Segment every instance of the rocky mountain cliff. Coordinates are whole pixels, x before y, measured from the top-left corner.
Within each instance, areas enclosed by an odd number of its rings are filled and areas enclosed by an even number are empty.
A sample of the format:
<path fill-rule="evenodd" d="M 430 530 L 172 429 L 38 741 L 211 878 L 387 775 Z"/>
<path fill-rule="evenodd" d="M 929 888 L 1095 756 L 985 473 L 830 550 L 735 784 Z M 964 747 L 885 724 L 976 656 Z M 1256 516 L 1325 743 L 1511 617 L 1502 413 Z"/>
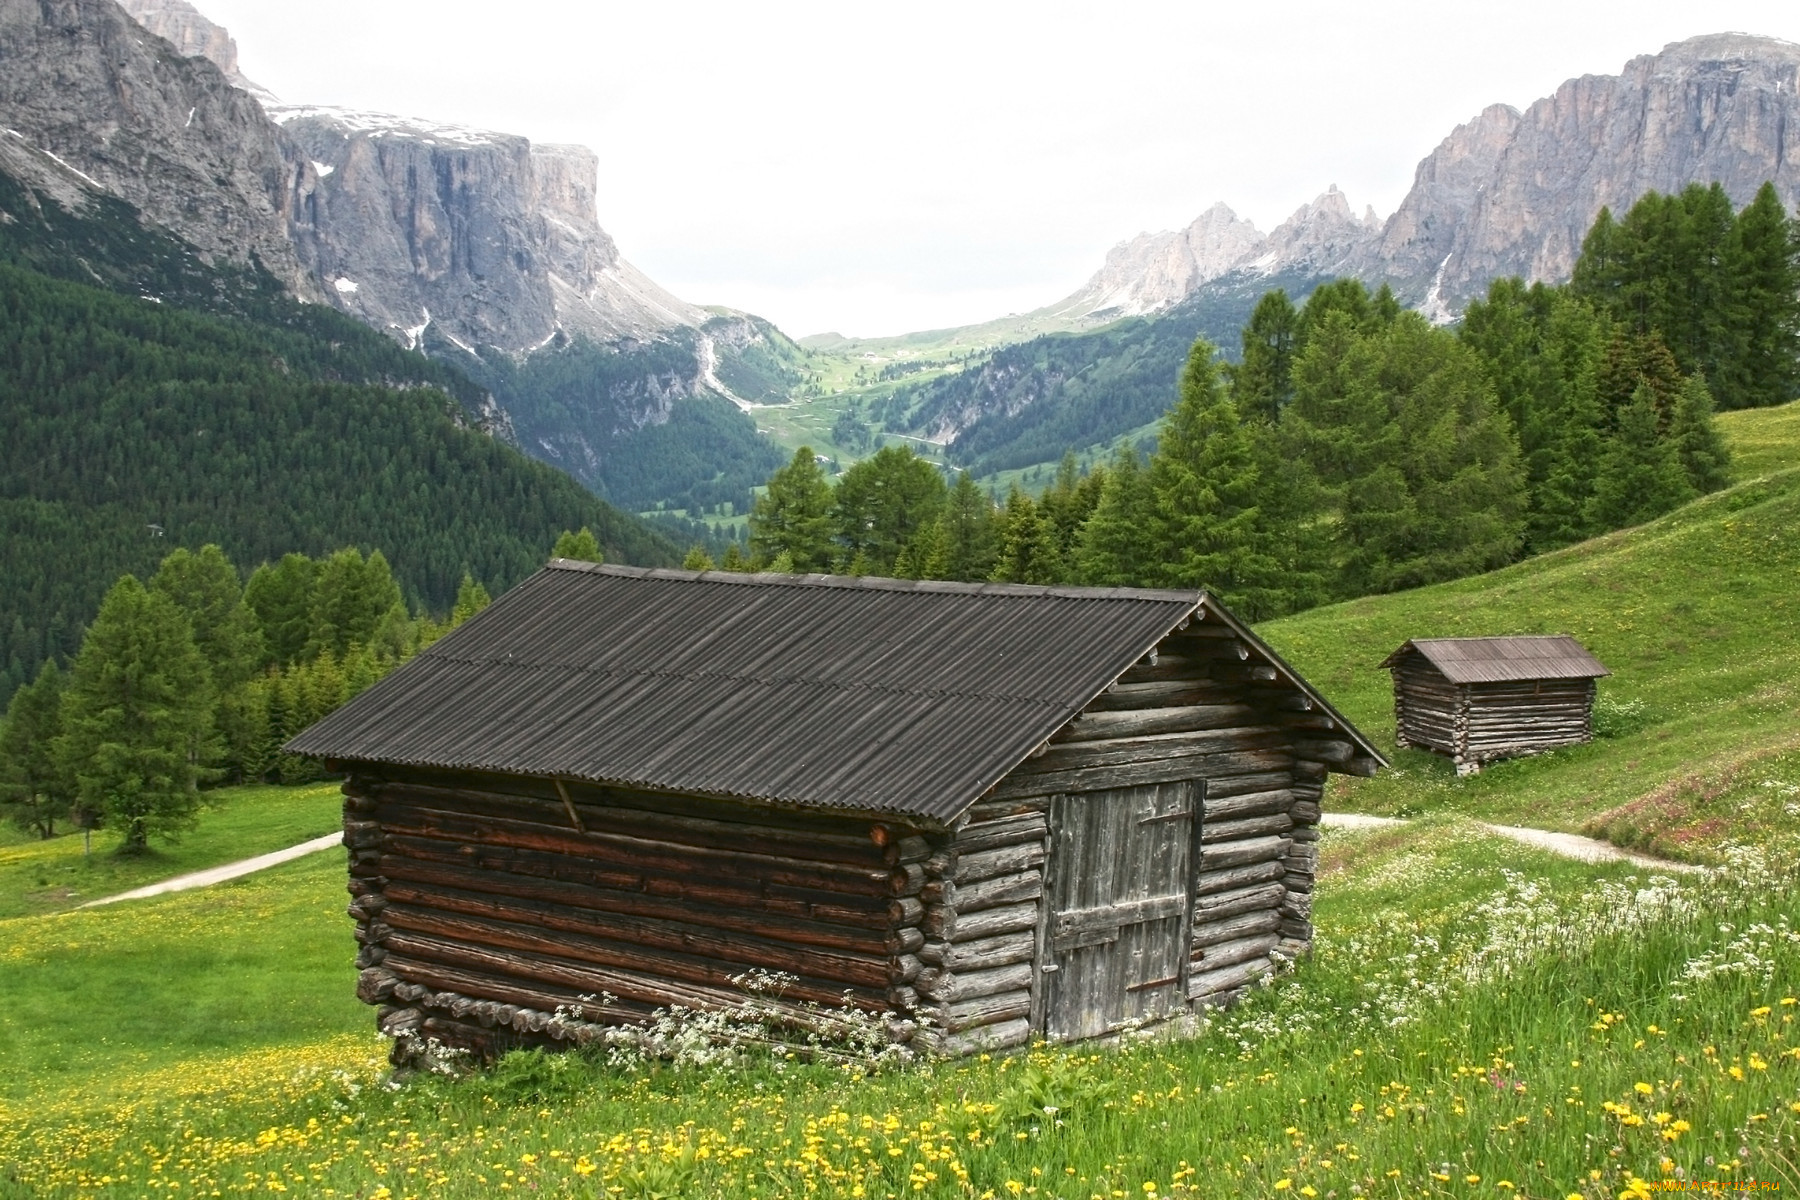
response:
<path fill-rule="evenodd" d="M 1590 75 L 1569 81 L 1523 112 L 1496 104 L 1457 128 L 1418 166 L 1411 191 L 1385 223 L 1369 212 L 1357 219 L 1334 187 L 1266 237 L 1217 204 L 1184 232 L 1143 235 L 1117 248 L 1083 290 L 1043 311 L 1092 322 L 1167 309 L 1226 276 L 1354 275 L 1373 285 L 1387 281 L 1403 299 L 1439 319 L 1450 319 L 1494 278 L 1515 274 L 1546 282 L 1567 278 L 1589 225 L 1604 205 L 1620 212 L 1648 190 L 1676 191 L 1690 182 L 1720 182 L 1738 204 L 1746 203 L 1765 180 L 1773 180 L 1790 209 L 1800 202 L 1800 45 L 1741 33 L 1697 37 L 1632 60 L 1618 76 Z"/>
<path fill-rule="evenodd" d="M 294 292 L 309 299 L 322 295 L 304 261 L 310 191 L 315 182 L 311 169 L 288 154 L 285 140 L 254 98 L 231 84 L 213 61 L 185 56 L 132 21 L 113 0 L 0 0 L 0 124 L 6 135 L 68 167 L 84 183 L 129 203 L 150 222 L 174 233 L 214 261 L 261 264 Z"/>
<path fill-rule="evenodd" d="M 625 261 L 598 222 L 596 203 L 598 159 L 582 146 L 534 145 L 525 137 L 345 109 L 274 105 L 270 113 L 319 178 L 312 202 L 314 231 L 307 247 L 309 263 L 337 306 L 416 345 L 428 326 L 473 354 L 492 348 L 514 353 L 539 349 L 560 334 L 603 342 L 651 338 L 668 329 L 699 327 L 709 314 L 666 293 Z"/>

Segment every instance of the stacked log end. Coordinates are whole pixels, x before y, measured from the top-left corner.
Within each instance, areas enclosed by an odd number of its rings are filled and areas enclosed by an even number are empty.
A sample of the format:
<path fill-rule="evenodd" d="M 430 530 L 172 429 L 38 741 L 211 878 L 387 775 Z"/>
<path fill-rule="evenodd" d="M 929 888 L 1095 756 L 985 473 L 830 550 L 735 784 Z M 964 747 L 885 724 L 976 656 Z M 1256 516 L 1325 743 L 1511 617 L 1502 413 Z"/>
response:
<path fill-rule="evenodd" d="M 1038 930 L 1048 844 L 1047 796 L 977 805 L 966 822 L 926 864 L 932 878 L 923 891 L 925 943 L 918 956 L 924 965 L 916 985 L 921 999 L 919 1044 L 946 1055 L 1005 1049 L 1026 1043 L 1032 1035 L 1031 1017 L 1039 946 Z"/>

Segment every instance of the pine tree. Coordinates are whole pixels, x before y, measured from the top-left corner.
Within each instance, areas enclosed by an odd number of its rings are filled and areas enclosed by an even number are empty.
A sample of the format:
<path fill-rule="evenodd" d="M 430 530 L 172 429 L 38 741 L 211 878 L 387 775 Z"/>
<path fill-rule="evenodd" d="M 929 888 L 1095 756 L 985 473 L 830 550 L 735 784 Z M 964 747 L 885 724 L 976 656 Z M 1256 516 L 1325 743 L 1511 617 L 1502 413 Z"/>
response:
<path fill-rule="evenodd" d="M 1242 359 L 1240 363 L 1228 369 L 1232 397 L 1242 419 L 1275 422 L 1292 397 L 1292 371 L 1299 314 L 1284 290 L 1278 288 L 1261 296 L 1241 334 Z"/>
<path fill-rule="evenodd" d="M 952 486 L 940 521 L 936 544 L 925 561 L 923 578 L 958 581 L 976 581 L 988 579 L 999 555 L 994 505 L 966 471 L 960 473 Z"/>
<path fill-rule="evenodd" d="M 751 548 L 759 559 L 776 560 L 785 555 L 791 572 L 829 571 L 833 557 L 832 489 L 809 446 L 797 450 L 790 463 L 771 475 L 765 493 L 756 500 L 749 518 Z"/>
<path fill-rule="evenodd" d="M 1155 512 L 1150 534 L 1154 556 L 1152 576 L 1167 586 L 1208 588 L 1256 620 L 1275 610 L 1273 564 L 1267 556 L 1259 507 L 1260 475 L 1250 440 L 1220 382 L 1214 347 L 1200 339 L 1192 347 L 1180 381 L 1177 401 L 1167 417 L 1148 471 Z"/>
<path fill-rule="evenodd" d="M 599 564 L 604 561 L 604 556 L 595 535 L 585 525 L 578 532 L 564 531 L 557 537 L 551 552 L 551 557 Z"/>
<path fill-rule="evenodd" d="M 1016 483 L 1011 490 L 1000 520 L 1000 550 L 998 559 L 990 575 L 991 581 L 1031 584 L 1054 584 L 1062 581 L 1063 569 L 1054 528 L 1027 494 Z"/>
<path fill-rule="evenodd" d="M 77 657 L 63 702 L 63 732 L 55 741 L 55 752 L 64 770 L 75 779 L 79 801 L 104 813 L 108 824 L 123 834 L 122 853 L 142 853 L 152 836 L 168 838 L 191 826 L 198 807 L 196 746 L 203 744 L 213 715 L 207 668 L 184 614 L 169 598 L 145 588 L 134 576 L 125 575 L 107 595 Z"/>
<path fill-rule="evenodd" d="M 1703 378 L 1695 375 L 1683 382 L 1669 426 L 1668 437 L 1694 491 L 1702 495 L 1721 490 L 1731 483 L 1730 451 L 1715 422 L 1712 396 Z"/>
<path fill-rule="evenodd" d="M 1590 507 L 1590 519 L 1597 528 L 1614 529 L 1646 522 L 1692 499 L 1695 494 L 1674 444 L 1659 433 L 1657 404 L 1650 388 L 1641 386 L 1631 402 L 1619 413 L 1617 427 L 1605 450 Z"/>
<path fill-rule="evenodd" d="M 1147 472 L 1141 467 L 1137 450 L 1127 440 L 1118 447 L 1094 513 L 1084 525 L 1075 555 L 1076 576 L 1082 583 L 1094 586 L 1149 586 L 1155 565 L 1145 534 L 1153 522 L 1154 500 Z"/>
<path fill-rule="evenodd" d="M 70 777 L 63 771 L 53 751 L 54 739 L 60 735 L 64 678 L 53 660 L 46 660 L 34 682 L 15 691 L 7 707 L 4 725 L 0 725 L 0 809 L 15 827 L 45 839 L 54 838 L 56 822 L 69 814 L 74 791 Z"/>

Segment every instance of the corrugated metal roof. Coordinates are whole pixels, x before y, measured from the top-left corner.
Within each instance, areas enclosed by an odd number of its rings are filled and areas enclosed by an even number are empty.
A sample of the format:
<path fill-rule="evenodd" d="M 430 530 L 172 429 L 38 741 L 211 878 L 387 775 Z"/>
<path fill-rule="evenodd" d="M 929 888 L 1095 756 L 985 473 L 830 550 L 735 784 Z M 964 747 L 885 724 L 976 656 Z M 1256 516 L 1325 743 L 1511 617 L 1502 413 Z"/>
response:
<path fill-rule="evenodd" d="M 1380 665 L 1394 667 L 1410 649 L 1419 652 L 1450 681 L 1458 684 L 1569 678 L 1594 678 L 1612 674 L 1570 635 L 1543 635 L 1471 638 L 1424 638 L 1408 640 Z"/>
<path fill-rule="evenodd" d="M 290 751 L 327 758 L 548 775 L 749 799 L 951 820 L 1193 611 L 1203 593 L 1122 589 L 1051 588 L 599 567 L 558 560 L 291 743 Z"/>

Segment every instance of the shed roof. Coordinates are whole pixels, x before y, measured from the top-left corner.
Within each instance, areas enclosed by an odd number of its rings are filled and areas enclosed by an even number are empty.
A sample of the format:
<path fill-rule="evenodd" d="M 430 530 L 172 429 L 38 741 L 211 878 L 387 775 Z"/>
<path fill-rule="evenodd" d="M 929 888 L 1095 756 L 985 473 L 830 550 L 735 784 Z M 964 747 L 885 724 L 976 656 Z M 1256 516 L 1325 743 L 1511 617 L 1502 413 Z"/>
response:
<path fill-rule="evenodd" d="M 333 759 L 574 778 L 731 798 L 952 820 L 1200 606 L 1218 607 L 1204 592 L 1043 587 L 629 568 L 557 560 L 289 744 L 290 751 Z M 1351 730 L 1365 754 L 1376 751 Z"/>
<path fill-rule="evenodd" d="M 1457 684 L 1573 678 L 1591 678 L 1611 675 L 1610 671 L 1568 634 L 1469 638 L 1422 638 L 1409 640 L 1382 661 L 1381 667 L 1394 667 L 1411 650 L 1416 650 L 1449 680 Z"/>

